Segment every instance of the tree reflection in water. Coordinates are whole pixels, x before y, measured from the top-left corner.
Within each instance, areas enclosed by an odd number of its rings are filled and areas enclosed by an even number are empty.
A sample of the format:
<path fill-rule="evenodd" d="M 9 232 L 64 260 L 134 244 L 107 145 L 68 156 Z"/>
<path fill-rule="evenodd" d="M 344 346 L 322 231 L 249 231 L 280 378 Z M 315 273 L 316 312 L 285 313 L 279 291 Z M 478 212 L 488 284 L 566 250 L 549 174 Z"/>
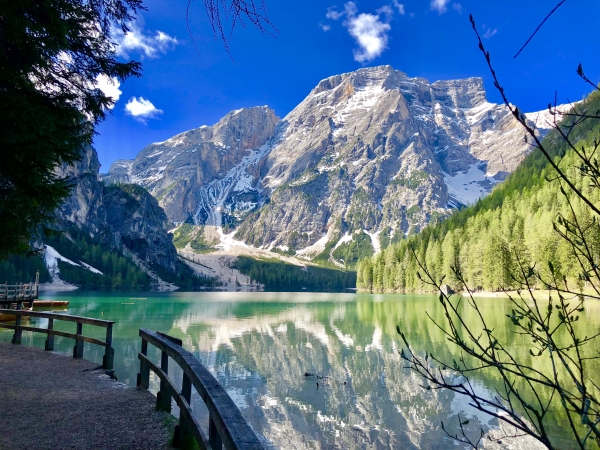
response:
<path fill-rule="evenodd" d="M 469 419 L 468 428 L 479 434 L 480 427 L 497 429 L 497 421 L 481 416 L 462 399 L 449 392 L 423 389 L 420 377 L 406 368 L 398 353 L 399 339 L 395 326 L 401 323 L 415 350 L 453 357 L 456 351 L 426 317 L 425 310 L 435 319 L 441 319 L 442 312 L 436 297 L 424 296 L 287 293 L 190 293 L 150 295 L 80 294 L 68 294 L 70 302 L 68 313 L 115 320 L 114 338 L 116 371 L 120 381 L 134 387 L 139 366 L 137 355 L 140 348 L 139 327 L 165 332 L 182 339 L 186 348 L 192 351 L 213 373 L 232 397 L 248 421 L 270 446 L 278 448 L 405 448 L 440 449 L 454 446 L 440 427 L 442 421 L 449 427 L 456 426 L 459 412 L 462 419 Z M 506 329 L 508 303 L 501 299 L 482 299 L 486 314 L 495 321 L 496 330 Z M 491 396 L 498 381 L 490 375 L 477 380 L 477 388 Z M 582 326 L 592 333 L 597 327 L 599 309 L 588 310 Z M 516 351 L 526 355 L 528 350 L 518 336 L 507 331 L 505 337 Z M 44 336 L 25 333 L 22 344 L 43 347 Z M 100 362 L 103 350 L 86 344 L 84 357 Z M 69 353 L 73 343 L 57 337 L 56 348 Z M 513 448 L 535 448 L 536 444 L 528 440 L 512 441 Z M 200 398 L 191 400 L 198 415 L 204 416 Z M 10 332 L 0 332 L 0 340 L 10 341 Z M 178 381 L 181 377 L 170 364 L 170 372 Z M 556 417 L 556 430 L 560 434 L 560 417 Z M 488 443 L 487 449 L 502 445 Z M 155 393 L 158 385 L 155 379 L 153 387 Z"/>

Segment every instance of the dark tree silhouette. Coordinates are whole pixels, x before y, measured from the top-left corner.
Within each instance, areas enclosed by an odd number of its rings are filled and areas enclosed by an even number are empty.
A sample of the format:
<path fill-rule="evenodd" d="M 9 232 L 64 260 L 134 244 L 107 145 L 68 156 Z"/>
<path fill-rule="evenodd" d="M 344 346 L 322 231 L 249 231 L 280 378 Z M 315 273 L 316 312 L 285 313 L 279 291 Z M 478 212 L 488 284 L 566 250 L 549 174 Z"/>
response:
<path fill-rule="evenodd" d="M 105 117 L 106 110 L 114 102 L 96 87 L 96 77 L 102 74 L 122 81 L 131 76 L 140 76 L 141 65 L 136 62 L 117 62 L 110 38 L 110 23 L 116 23 L 126 31 L 126 24 L 141 7 L 141 0 L 0 0 L 0 257 L 29 251 L 30 238 L 53 220 L 54 212 L 69 192 L 70 181 L 56 175 L 55 170 L 61 163 L 69 164 L 79 159 L 83 148 L 91 144 L 95 125 Z"/>
<path fill-rule="evenodd" d="M 52 224 L 57 209 L 70 192 L 71 180 L 57 176 L 55 169 L 62 164 L 71 164 L 80 159 L 84 147 L 91 145 L 95 127 L 104 117 L 113 100 L 97 88 L 97 76 L 103 75 L 123 81 L 132 76 L 141 77 L 141 64 L 135 61 L 121 62 L 117 60 L 111 36 L 111 26 L 116 25 L 127 33 L 127 25 L 143 7 L 141 0 L 0 0 L 0 260 L 11 254 L 30 253 L 30 242 Z M 228 50 L 228 36 L 224 29 L 224 24 L 231 23 L 230 35 L 237 24 L 251 23 L 264 33 L 270 25 L 264 3 L 257 7 L 253 0 L 202 0 L 216 36 L 220 34 Z"/>

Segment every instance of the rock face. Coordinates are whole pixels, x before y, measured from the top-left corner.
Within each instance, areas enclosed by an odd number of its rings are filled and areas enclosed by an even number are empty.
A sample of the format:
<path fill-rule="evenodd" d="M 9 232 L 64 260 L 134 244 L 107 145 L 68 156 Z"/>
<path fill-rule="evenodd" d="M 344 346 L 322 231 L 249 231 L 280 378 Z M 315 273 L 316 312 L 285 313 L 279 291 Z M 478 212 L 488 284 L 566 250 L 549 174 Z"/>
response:
<path fill-rule="evenodd" d="M 146 190 L 136 185 L 104 186 L 104 200 L 109 226 L 117 243 L 127 248 L 150 266 L 157 265 L 171 273 L 175 273 L 178 259 L 176 250 L 172 242 L 172 238 L 168 231 L 168 221 L 167 217 L 155 198 L 150 195 Z"/>
<path fill-rule="evenodd" d="M 135 159 L 130 161 L 122 160 L 115 162 L 111 167 L 108 179 L 112 181 L 122 181 L 140 184 L 150 191 L 159 201 L 170 219 L 175 222 L 193 221 L 199 224 L 220 225 L 226 223 L 236 224 L 260 204 L 260 186 L 257 181 L 259 172 L 258 163 L 271 148 L 268 142 L 273 135 L 279 119 L 268 107 L 257 107 L 233 111 L 212 127 L 204 126 L 179 134 L 164 142 L 152 144 L 142 150 Z"/>
<path fill-rule="evenodd" d="M 106 223 L 107 219 L 103 194 L 103 186 L 98 179 L 100 165 L 96 151 L 92 147 L 88 147 L 84 152 L 81 160 L 70 166 L 63 165 L 57 169 L 58 176 L 70 178 L 74 185 L 70 197 L 64 202 L 58 215 L 59 226 L 64 229 L 74 227 L 87 230 L 92 237 L 96 237 L 106 232 Z"/>
<path fill-rule="evenodd" d="M 80 161 L 71 166 L 63 166 L 58 169 L 58 175 L 69 177 L 74 184 L 71 196 L 66 200 L 58 214 L 58 228 L 64 230 L 76 228 L 84 231 L 107 246 L 116 247 L 142 264 L 146 268 L 158 267 L 163 270 L 174 274 L 179 263 L 176 250 L 168 233 L 168 221 L 167 217 L 155 198 L 142 188 L 135 185 L 104 185 L 99 179 L 99 171 L 100 165 L 96 151 L 89 146 Z"/>
<path fill-rule="evenodd" d="M 157 198 L 172 222 L 192 221 L 198 225 L 213 225 L 236 229 L 235 238 L 254 246 L 273 249 L 310 258 L 325 252 L 328 258 L 341 246 L 349 246 L 360 234 L 376 252 L 381 244 L 419 230 L 430 221 L 446 215 L 454 208 L 473 203 L 514 170 L 530 149 L 521 127 L 505 106 L 487 102 L 483 81 L 478 78 L 431 82 L 421 78 L 411 78 L 387 65 L 326 78 L 301 103 L 280 122 L 271 110 L 265 107 L 233 111 L 212 127 L 203 127 L 180 134 L 164 142 L 148 146 L 132 161 L 118 161 L 111 166 L 108 178 L 142 184 Z"/>

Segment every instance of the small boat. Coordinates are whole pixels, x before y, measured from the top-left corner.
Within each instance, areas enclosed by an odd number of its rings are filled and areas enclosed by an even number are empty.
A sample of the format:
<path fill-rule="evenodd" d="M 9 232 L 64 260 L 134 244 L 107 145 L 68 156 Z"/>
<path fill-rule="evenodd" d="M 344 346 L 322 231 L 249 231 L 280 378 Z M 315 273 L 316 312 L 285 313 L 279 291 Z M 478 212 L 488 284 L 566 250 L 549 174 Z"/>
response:
<path fill-rule="evenodd" d="M 16 318 L 16 316 L 12 314 L 2 313 L 0 313 L 0 322 L 14 322 Z M 23 316 L 21 321 L 27 321 L 31 318 L 28 316 Z M 32 309 L 33 308 L 29 308 L 25 307 L 26 308 L 22 308 L 22 310 L 27 311 L 31 311 Z"/>
<path fill-rule="evenodd" d="M 33 308 L 46 307 L 65 307 L 69 305 L 69 301 L 61 300 L 35 300 L 33 303 Z"/>

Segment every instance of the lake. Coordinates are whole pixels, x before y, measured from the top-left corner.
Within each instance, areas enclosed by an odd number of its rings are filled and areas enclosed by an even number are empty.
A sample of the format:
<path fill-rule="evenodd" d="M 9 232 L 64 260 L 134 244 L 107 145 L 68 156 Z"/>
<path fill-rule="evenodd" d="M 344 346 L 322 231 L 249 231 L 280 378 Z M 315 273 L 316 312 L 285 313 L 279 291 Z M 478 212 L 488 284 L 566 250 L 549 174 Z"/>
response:
<path fill-rule="evenodd" d="M 286 449 L 337 448 L 408 448 L 441 449 L 455 446 L 439 426 L 442 421 L 453 431 L 459 417 L 471 419 L 468 428 L 477 434 L 479 427 L 498 428 L 497 422 L 477 413 L 466 400 L 450 392 L 422 389 L 422 378 L 406 368 L 398 353 L 402 343 L 396 331 L 397 324 L 405 331 L 414 350 L 421 352 L 428 351 L 449 361 L 461 356 L 427 317 L 426 312 L 443 324 L 443 312 L 436 297 L 424 295 L 390 295 L 299 293 L 144 293 L 67 293 L 45 294 L 42 298 L 69 299 L 68 314 L 114 320 L 115 369 L 120 381 L 135 387 L 139 363 L 137 357 L 141 344 L 138 328 L 160 331 L 182 339 L 184 347 L 193 352 L 223 385 L 257 433 L 263 437 L 269 447 Z M 506 299 L 478 299 L 486 316 L 521 358 L 530 358 L 527 342 L 507 329 L 510 305 Z M 600 306 L 589 303 L 580 325 L 588 336 L 600 328 Z M 479 374 L 474 381 L 477 389 L 490 395 L 501 384 L 494 374 Z M 100 363 L 104 350 L 86 343 L 84 357 Z M 43 347 L 45 336 L 24 332 L 23 344 Z M 58 351 L 71 352 L 73 341 L 58 337 L 55 344 Z M 197 397 L 192 400 L 195 412 L 202 418 L 205 410 Z M 84 326 L 84 334 L 102 337 L 102 330 Z M 11 331 L 0 331 L 0 341 L 10 341 Z M 560 440 L 561 417 L 555 420 L 556 436 Z M 471 320 L 472 310 L 465 306 L 463 317 Z M 62 329 L 72 331 L 75 324 L 63 324 Z M 511 448 L 528 448 L 527 442 L 523 442 Z M 155 393 L 158 385 L 154 376 L 151 388 Z M 150 354 L 154 361 L 159 361 L 158 353 Z M 180 380 L 171 363 L 170 371 Z"/>

